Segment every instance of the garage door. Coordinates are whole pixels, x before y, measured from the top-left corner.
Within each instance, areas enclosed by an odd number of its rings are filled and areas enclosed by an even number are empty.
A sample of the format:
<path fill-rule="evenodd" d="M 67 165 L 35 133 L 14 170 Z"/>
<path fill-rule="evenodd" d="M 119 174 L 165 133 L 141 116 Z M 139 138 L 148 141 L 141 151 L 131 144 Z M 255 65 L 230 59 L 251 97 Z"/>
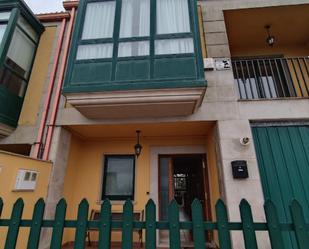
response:
<path fill-rule="evenodd" d="M 309 221 L 309 126 L 289 126 L 285 127 L 252 127 L 253 134 L 263 189 L 265 199 L 271 199 L 276 205 L 278 209 L 280 222 L 291 222 L 291 217 L 289 211 L 289 205 L 292 199 L 297 199 L 303 205 L 307 221 Z M 284 233 L 286 248 L 297 248 L 294 235 L 293 233 Z"/>

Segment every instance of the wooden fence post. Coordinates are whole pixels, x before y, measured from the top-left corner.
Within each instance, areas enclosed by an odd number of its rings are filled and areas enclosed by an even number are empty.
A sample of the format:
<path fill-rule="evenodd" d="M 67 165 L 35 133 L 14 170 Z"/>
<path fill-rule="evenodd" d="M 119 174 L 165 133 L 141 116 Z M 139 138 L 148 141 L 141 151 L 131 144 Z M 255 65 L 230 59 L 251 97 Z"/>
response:
<path fill-rule="evenodd" d="M 78 216 L 77 220 L 75 238 L 74 245 L 74 249 L 84 249 L 85 247 L 85 240 L 87 232 L 87 223 L 88 219 L 89 205 L 87 200 L 85 199 L 84 199 L 80 202 L 78 210 Z"/>
<path fill-rule="evenodd" d="M 307 230 L 306 229 L 306 224 L 304 215 L 303 210 L 301 206 L 298 201 L 294 200 L 293 200 L 290 206 L 290 208 L 291 214 L 295 229 L 296 239 L 297 237 L 297 242 L 299 249 L 307 249 L 309 246 L 309 234 Z"/>
<path fill-rule="evenodd" d="M 156 249 L 156 207 L 154 202 L 151 198 L 147 203 L 146 208 L 146 249 Z"/>
<path fill-rule="evenodd" d="M 205 243 L 206 243 L 205 239 L 205 235 L 203 214 L 203 209 L 201 204 L 199 200 L 197 199 L 195 199 L 192 203 L 191 207 L 192 213 L 193 230 L 194 246 L 195 249 L 205 249 Z"/>
<path fill-rule="evenodd" d="M 271 200 L 267 200 L 264 205 L 264 207 L 267 223 L 269 234 L 270 239 L 272 248 L 285 249 L 285 245 L 284 244 L 278 216 L 277 211 L 275 206 Z"/>
<path fill-rule="evenodd" d="M 230 231 L 228 225 L 228 219 L 226 207 L 224 203 L 221 199 L 219 199 L 216 204 L 216 214 L 218 230 L 218 234 L 220 247 L 222 249 L 230 249 L 232 248 L 231 244 L 231 240 Z"/>
<path fill-rule="evenodd" d="M 43 198 L 39 199 L 35 205 L 32 218 L 32 222 L 31 226 L 30 231 L 28 242 L 27 249 L 37 249 L 39 245 L 40 239 L 41 229 L 43 220 L 45 205 Z"/>
<path fill-rule="evenodd" d="M 13 207 L 11 217 L 7 235 L 4 249 L 15 249 L 18 236 L 20 223 L 22 216 L 24 204 L 23 200 L 20 197 L 15 203 Z"/>
<path fill-rule="evenodd" d="M 168 207 L 168 212 L 169 230 L 169 234 L 170 248 L 173 249 L 179 249 L 181 248 L 180 233 L 179 214 L 179 210 L 178 203 L 175 201 L 177 200 L 172 200 Z"/>
<path fill-rule="evenodd" d="M 123 217 L 122 236 L 122 249 L 132 249 L 133 241 L 133 206 L 131 200 L 127 200 L 124 205 L 123 208 Z"/>
<path fill-rule="evenodd" d="M 56 209 L 55 217 L 54 222 L 52 236 L 51 242 L 50 249 L 61 249 L 62 245 L 62 241 L 64 228 L 65 218 L 67 205 L 65 200 L 63 199 L 61 199 L 58 203 Z"/>
<path fill-rule="evenodd" d="M 101 204 L 100 220 L 99 229 L 99 244 L 98 248 L 103 249 L 110 249 L 111 233 L 111 204 L 109 200 L 104 200 L 103 204 Z"/>
<path fill-rule="evenodd" d="M 256 236 L 253 223 L 253 219 L 250 205 L 249 204 L 245 199 L 243 199 L 240 204 L 240 212 L 241 216 L 243 233 L 245 245 L 246 249 L 258 249 L 257 244 Z"/>

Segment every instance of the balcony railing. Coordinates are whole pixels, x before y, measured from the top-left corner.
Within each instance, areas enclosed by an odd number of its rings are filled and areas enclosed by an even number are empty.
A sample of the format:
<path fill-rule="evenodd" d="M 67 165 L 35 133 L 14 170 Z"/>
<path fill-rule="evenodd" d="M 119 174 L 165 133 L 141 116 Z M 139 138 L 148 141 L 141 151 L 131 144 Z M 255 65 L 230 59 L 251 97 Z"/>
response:
<path fill-rule="evenodd" d="M 281 98 L 298 97 L 302 98 L 309 97 L 309 56 L 307 57 L 281 58 L 273 58 L 275 57 L 268 58 L 246 59 L 238 59 L 232 60 L 233 70 L 235 82 L 238 90 L 239 98 L 244 100 L 253 99 L 266 99 Z"/>

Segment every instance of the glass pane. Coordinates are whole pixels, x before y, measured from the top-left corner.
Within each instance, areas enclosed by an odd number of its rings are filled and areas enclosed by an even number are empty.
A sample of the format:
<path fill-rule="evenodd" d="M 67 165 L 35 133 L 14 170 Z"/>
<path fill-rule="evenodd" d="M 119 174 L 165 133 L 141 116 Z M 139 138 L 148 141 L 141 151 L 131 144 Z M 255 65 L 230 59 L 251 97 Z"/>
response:
<path fill-rule="evenodd" d="M 36 45 L 18 28 L 16 28 L 8 51 L 7 57 L 15 63 L 19 68 L 19 73 L 24 72 L 20 75 L 26 78 L 28 77 L 34 55 Z"/>
<path fill-rule="evenodd" d="M 168 54 L 175 54 L 190 53 L 194 53 L 194 48 L 193 39 L 191 38 L 184 38 L 182 39 L 176 39 L 156 40 L 155 43 L 155 52 L 157 55 Z"/>
<path fill-rule="evenodd" d="M 123 0 L 122 3 L 121 19 L 120 34 L 120 38 L 127 37 L 132 37 L 149 36 L 150 24 L 150 0 Z"/>
<path fill-rule="evenodd" d="M 1 24 L 0 27 L 0 43 L 1 43 L 6 29 L 7 25 L 5 24 Z"/>
<path fill-rule="evenodd" d="M 8 20 L 10 17 L 11 12 L 0 12 L 0 20 Z"/>
<path fill-rule="evenodd" d="M 18 20 L 18 23 L 26 32 L 33 40 L 37 42 L 38 40 L 38 36 L 36 32 L 30 25 L 26 20 L 24 17 L 20 16 Z"/>
<path fill-rule="evenodd" d="M 95 59 L 106 58 L 110 58 L 112 57 L 113 49 L 113 44 L 98 44 L 94 45 L 81 45 L 78 47 L 77 56 L 77 60 L 88 59 Z"/>
<path fill-rule="evenodd" d="M 149 55 L 149 42 L 147 41 L 141 41 L 137 42 L 127 42 L 119 43 L 118 56 L 119 57 L 139 56 L 145 56 Z"/>
<path fill-rule="evenodd" d="M 26 172 L 24 177 L 24 181 L 29 181 L 30 179 L 30 175 L 31 173 L 30 172 Z"/>
<path fill-rule="evenodd" d="M 20 97 L 23 97 L 27 86 L 26 82 L 11 71 L 9 69 L 5 68 L 0 70 L 0 85 L 2 85 L 6 87 L 10 92 Z M 12 68 L 15 69 L 19 67 L 15 64 L 16 66 Z"/>
<path fill-rule="evenodd" d="M 107 1 L 103 2 L 98 2 L 88 3 L 85 17 L 83 31 L 82 35 L 82 39 L 90 39 L 107 38 L 111 38 L 113 35 L 114 26 L 115 10 L 115 5 L 116 5 L 115 1 Z"/>
<path fill-rule="evenodd" d="M 134 169 L 134 157 L 109 157 L 107 161 L 106 170 L 105 195 L 110 196 L 129 196 L 133 195 L 133 191 Z"/>
<path fill-rule="evenodd" d="M 180 33 L 190 32 L 190 22 L 188 4 L 188 0 L 157 0 L 157 34 L 161 34 Z"/>

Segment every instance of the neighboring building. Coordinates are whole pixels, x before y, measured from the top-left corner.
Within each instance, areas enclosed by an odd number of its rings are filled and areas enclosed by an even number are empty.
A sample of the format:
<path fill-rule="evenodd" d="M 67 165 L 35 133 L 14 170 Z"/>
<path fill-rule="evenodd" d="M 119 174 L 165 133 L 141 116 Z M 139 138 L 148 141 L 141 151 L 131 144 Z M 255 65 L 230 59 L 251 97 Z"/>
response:
<path fill-rule="evenodd" d="M 291 199 L 297 198 L 305 207 L 309 207 L 309 57 L 309 2 L 305 0 L 288 1 L 217 0 L 200 1 L 190 0 L 85 0 L 64 2 L 65 12 L 39 15 L 35 17 L 22 1 L 0 1 L 0 32 L 3 36 L 0 48 L 0 136 L 0 150 L 51 161 L 53 165 L 45 198 L 47 205 L 45 215 L 48 219 L 54 216 L 55 204 L 64 196 L 68 202 L 67 218 L 76 218 L 77 207 L 82 198 L 87 198 L 91 209 L 96 210 L 104 198 L 111 198 L 114 212 L 121 211 L 123 201 L 129 198 L 134 201 L 134 210 L 142 211 L 150 197 L 159 206 L 158 217 L 166 219 L 168 202 L 174 197 L 180 205 L 182 219 L 190 219 L 190 204 L 194 198 L 200 199 L 204 207 L 205 219 L 216 220 L 215 203 L 220 197 L 226 202 L 230 221 L 240 221 L 239 204 L 243 197 L 251 204 L 255 221 L 265 221 L 263 205 L 265 199 L 272 199 L 279 208 L 279 218 L 283 221 L 291 220 L 288 210 Z M 267 233 L 258 233 L 259 248 L 270 248 Z M 243 248 L 242 234 L 235 232 L 233 236 L 233 248 Z M 297 248 L 292 234 L 285 234 L 286 248 Z M 135 157 L 136 131 L 140 131 L 141 154 Z M 49 231 L 45 230 L 42 236 L 41 248 L 48 248 Z M 64 243 L 74 241 L 74 231 L 69 230 L 64 233 Z M 166 246 L 167 234 L 159 233 L 158 246 Z M 208 235 L 208 242 L 215 247 L 218 238 L 215 233 Z M 232 163 L 244 167 L 233 174 Z M 183 234 L 183 240 L 190 244 L 190 235 Z M 112 240 L 120 240 L 116 232 Z M 305 215 L 309 220 L 309 213 L 307 209 Z M 244 174 L 247 165 L 248 177 Z"/>

